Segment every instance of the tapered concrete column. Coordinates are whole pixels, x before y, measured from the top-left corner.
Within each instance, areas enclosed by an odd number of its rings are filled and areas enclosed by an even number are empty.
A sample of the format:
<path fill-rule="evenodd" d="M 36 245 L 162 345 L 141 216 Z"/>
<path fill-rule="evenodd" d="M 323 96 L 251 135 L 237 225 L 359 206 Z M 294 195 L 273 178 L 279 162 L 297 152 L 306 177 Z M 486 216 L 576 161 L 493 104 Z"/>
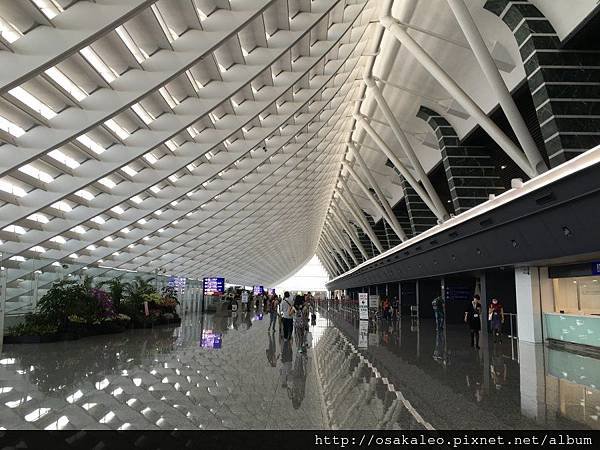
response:
<path fill-rule="evenodd" d="M 338 229 L 330 222 L 325 224 L 328 228 L 332 237 L 340 244 L 340 248 L 348 253 L 354 262 L 356 266 L 360 263 L 355 256 L 350 245 L 347 240 L 344 239 L 343 235 L 339 233 Z"/>
<path fill-rule="evenodd" d="M 398 170 L 401 174 L 413 188 L 432 212 L 441 220 L 444 220 L 444 214 L 438 211 L 427 193 L 414 177 L 410 171 L 403 165 L 399 159 L 387 145 L 379 135 L 361 115 L 354 115 L 357 122 L 370 136 L 381 150 Z"/>
<path fill-rule="evenodd" d="M 553 286 L 546 267 L 540 267 L 526 266 L 526 267 L 515 267 L 515 282 L 517 309 L 517 326 L 519 341 L 534 343 L 542 343 L 544 339 L 543 320 L 543 311 L 554 311 L 554 297 Z"/>
<path fill-rule="evenodd" d="M 332 205 L 331 211 L 338 221 L 342 226 L 350 237 L 363 256 L 365 260 L 369 259 L 368 255 L 357 234 L 355 230 L 351 228 L 341 208 L 338 212 L 338 209 Z"/>
<path fill-rule="evenodd" d="M 350 152 L 355 158 L 359 166 L 360 167 L 379 198 L 380 202 L 379 206 L 383 208 L 386 214 L 387 220 L 390 225 L 398 237 L 404 242 L 407 238 L 405 232 L 404 232 L 383 192 L 375 179 L 372 175 L 364 160 L 360 154 L 356 146 L 352 142 L 347 145 L 350 150 Z M 360 180 L 358 176 L 348 164 L 345 164 L 349 171 L 352 170 L 351 174 L 354 173 L 355 177 Z"/>
<path fill-rule="evenodd" d="M 476 24 L 463 0 L 447 0 L 479 64 L 487 79 L 523 149 L 530 164 L 538 173 L 546 172 L 547 167 L 530 133 L 528 128 L 513 99 L 478 29 Z"/>
<path fill-rule="evenodd" d="M 382 94 L 380 89 L 372 78 L 366 78 L 365 83 L 373 94 L 391 129 L 411 163 L 426 192 L 429 196 L 439 215 L 445 218 L 449 217 L 447 210 L 440 199 L 424 169 L 412 146 L 401 127 L 400 124 Z"/>
<path fill-rule="evenodd" d="M 342 200 L 353 214 L 358 224 L 362 228 L 364 233 L 369 237 L 381 254 L 384 251 L 381 243 L 377 237 L 364 216 L 360 207 L 352 195 L 344 179 L 339 180 L 344 188 L 344 192 L 337 190 Z"/>
<path fill-rule="evenodd" d="M 444 70 L 406 31 L 394 18 L 388 16 L 380 19 L 381 24 L 392 33 L 427 71 L 437 80 L 468 113 L 476 119 L 479 124 L 488 134 L 527 175 L 533 178 L 538 175 L 538 171 L 531 166 L 526 156 L 512 141 L 483 111 L 455 81 Z"/>

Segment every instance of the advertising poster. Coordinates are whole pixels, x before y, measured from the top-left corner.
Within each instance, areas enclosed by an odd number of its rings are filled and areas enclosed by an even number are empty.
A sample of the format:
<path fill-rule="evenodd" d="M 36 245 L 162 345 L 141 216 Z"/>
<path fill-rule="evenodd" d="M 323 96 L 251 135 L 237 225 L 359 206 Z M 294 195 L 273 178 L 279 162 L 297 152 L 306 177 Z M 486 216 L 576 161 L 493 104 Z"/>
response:
<path fill-rule="evenodd" d="M 367 320 L 369 319 L 369 315 L 368 294 L 366 293 L 360 293 L 358 294 L 359 298 L 359 319 L 362 320 Z"/>

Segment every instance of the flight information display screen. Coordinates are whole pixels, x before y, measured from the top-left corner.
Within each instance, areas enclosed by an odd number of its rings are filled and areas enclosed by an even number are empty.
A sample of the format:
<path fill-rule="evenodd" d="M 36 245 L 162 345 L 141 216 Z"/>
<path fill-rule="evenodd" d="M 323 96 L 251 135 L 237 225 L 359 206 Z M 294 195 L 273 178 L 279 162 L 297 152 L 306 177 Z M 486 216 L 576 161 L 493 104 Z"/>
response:
<path fill-rule="evenodd" d="M 203 291 L 205 296 L 219 296 L 223 294 L 225 286 L 224 278 L 203 278 Z"/>
<path fill-rule="evenodd" d="M 254 286 L 253 291 L 254 295 L 263 295 L 264 293 L 264 287 L 262 286 Z"/>

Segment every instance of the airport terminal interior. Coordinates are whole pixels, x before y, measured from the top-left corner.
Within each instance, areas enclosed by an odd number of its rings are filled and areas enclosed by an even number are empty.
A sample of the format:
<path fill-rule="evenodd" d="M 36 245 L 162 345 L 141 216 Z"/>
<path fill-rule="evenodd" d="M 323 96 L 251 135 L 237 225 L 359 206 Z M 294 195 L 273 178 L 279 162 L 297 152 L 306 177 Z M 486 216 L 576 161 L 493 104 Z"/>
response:
<path fill-rule="evenodd" d="M 600 4 L 591 0 L 0 0 L 0 430 L 600 430 Z"/>

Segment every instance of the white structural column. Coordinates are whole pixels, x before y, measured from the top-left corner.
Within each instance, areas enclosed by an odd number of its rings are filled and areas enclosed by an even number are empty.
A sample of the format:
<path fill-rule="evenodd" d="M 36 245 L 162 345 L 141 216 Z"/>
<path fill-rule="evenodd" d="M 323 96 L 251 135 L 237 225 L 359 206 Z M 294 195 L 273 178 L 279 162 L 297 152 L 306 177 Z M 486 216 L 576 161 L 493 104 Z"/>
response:
<path fill-rule="evenodd" d="M 338 253 L 343 260 L 348 263 L 349 268 L 352 268 L 352 264 L 349 261 L 348 255 L 349 251 L 344 242 L 339 239 L 333 231 L 329 225 L 329 224 L 325 223 L 324 226 L 323 231 L 330 240 L 336 249 L 337 249 Z M 355 263 L 358 264 L 358 262 Z"/>
<path fill-rule="evenodd" d="M 344 271 L 352 268 L 344 256 L 342 251 L 337 244 L 332 238 L 330 234 L 323 228 L 323 236 L 324 234 L 326 244 L 329 249 L 331 254 L 335 257 L 338 262 L 340 266 Z"/>
<path fill-rule="evenodd" d="M 383 208 L 385 215 L 382 214 L 387 220 L 390 225 L 399 238 L 403 241 L 407 240 L 407 236 L 404 232 L 383 192 L 376 181 L 354 143 L 350 142 L 348 145 L 351 155 L 353 155 L 362 171 L 373 188 L 380 201 L 377 205 L 379 208 Z M 345 164 L 348 170 L 355 178 L 358 182 L 364 184 L 358 175 L 349 164 Z M 367 187 L 367 191 L 372 196 L 370 191 Z"/>
<path fill-rule="evenodd" d="M 549 311 L 553 311 L 554 294 L 551 280 L 548 276 L 548 271 L 546 267 L 540 267 L 527 266 L 523 267 L 515 267 L 515 281 L 517 312 L 517 326 L 519 341 L 534 343 L 539 343 L 543 342 L 543 320 L 542 313 L 544 310 Z"/>
<path fill-rule="evenodd" d="M 322 263 L 327 269 L 328 271 L 331 276 L 336 276 L 338 272 L 334 270 L 330 260 L 327 257 L 319 242 L 315 251 Z"/>
<path fill-rule="evenodd" d="M 316 251 L 316 253 L 318 257 L 321 262 L 325 267 L 331 278 L 337 276 L 338 272 L 333 269 L 330 262 L 325 255 L 320 245 L 318 245 Z"/>
<path fill-rule="evenodd" d="M 394 37 L 400 41 L 415 58 L 461 105 L 469 114 L 475 118 L 480 125 L 498 144 L 517 165 L 529 176 L 533 178 L 538 174 L 537 170 L 532 167 L 522 150 L 517 147 L 514 143 L 483 111 L 455 81 L 450 76 L 408 33 L 394 18 L 387 16 L 379 19 L 383 26 L 391 32 Z"/>
<path fill-rule="evenodd" d="M 527 157 L 531 166 L 539 173 L 546 171 L 547 167 L 530 133 L 528 128 L 513 99 L 479 31 L 475 22 L 463 0 L 447 0 L 478 62 L 497 98 Z"/>
<path fill-rule="evenodd" d="M 382 215 L 382 219 L 386 220 L 391 226 L 402 241 L 404 241 L 407 239 L 401 228 L 397 230 L 393 222 L 393 212 L 389 206 L 385 208 L 379 203 L 377 199 L 369 189 L 369 188 L 353 169 L 353 168 L 346 164 L 345 165 L 349 173 L 366 195 L 371 201 L 375 206 L 378 212 Z M 391 212 L 392 216 L 389 216 Z"/>
<path fill-rule="evenodd" d="M 328 223 L 331 228 L 334 232 L 337 237 L 342 241 L 347 249 L 356 265 L 360 264 L 359 259 L 355 255 L 352 248 L 352 242 L 349 241 L 350 236 L 346 237 L 344 230 L 340 228 L 335 217 L 332 214 L 329 218 Z"/>
<path fill-rule="evenodd" d="M 332 204 L 331 210 L 333 215 L 342 226 L 346 232 L 350 237 L 353 241 L 356 246 L 359 250 L 365 260 L 369 259 L 368 255 L 357 234 L 355 230 L 351 228 L 346 218 L 341 209 L 339 210 Z"/>
<path fill-rule="evenodd" d="M 406 168 L 378 134 L 365 119 L 362 115 L 354 115 L 357 122 L 368 134 L 387 157 L 394 165 L 427 206 L 436 216 L 440 221 L 444 221 L 444 214 L 437 210 L 431 199 L 427 193 L 414 177 L 410 171 Z"/>
<path fill-rule="evenodd" d="M 341 254 L 336 248 L 329 235 L 324 230 L 322 234 L 324 238 L 323 242 L 325 247 L 334 258 L 337 262 L 340 268 L 344 271 L 350 269 L 349 265 L 341 255 Z"/>
<path fill-rule="evenodd" d="M 357 225 L 361 227 L 363 231 L 371 240 L 380 252 L 383 252 L 383 247 L 382 245 L 362 213 L 360 207 L 352 195 L 345 181 L 340 177 L 340 181 L 345 191 L 336 190 L 342 201 L 352 214 L 357 222 Z"/>
<path fill-rule="evenodd" d="M 325 249 L 324 245 L 320 244 L 320 247 L 324 257 L 327 260 L 331 267 L 333 271 L 336 275 L 343 273 L 343 272 L 337 265 L 335 261 L 331 256 Z"/>
<path fill-rule="evenodd" d="M 332 221 L 328 221 L 330 222 L 326 222 L 325 226 L 329 229 L 330 233 L 334 239 L 336 239 L 342 249 L 346 251 L 350 256 L 356 265 L 360 264 L 358 260 L 355 256 L 349 243 L 348 242 L 339 231 L 339 230 Z"/>
<path fill-rule="evenodd" d="M 331 272 L 332 277 L 334 277 L 341 273 L 337 267 L 333 263 L 328 255 L 321 249 L 319 249 L 319 251 L 322 256 L 324 264 L 326 264 L 329 268 L 330 274 Z"/>
<path fill-rule="evenodd" d="M 394 134 L 408 158 L 436 210 L 436 216 L 442 216 L 444 219 L 449 217 L 447 211 L 434 188 L 412 146 L 401 127 L 399 123 L 377 85 L 373 79 L 369 77 L 364 80 L 367 86 L 373 94 L 378 105 L 385 117 Z"/>

